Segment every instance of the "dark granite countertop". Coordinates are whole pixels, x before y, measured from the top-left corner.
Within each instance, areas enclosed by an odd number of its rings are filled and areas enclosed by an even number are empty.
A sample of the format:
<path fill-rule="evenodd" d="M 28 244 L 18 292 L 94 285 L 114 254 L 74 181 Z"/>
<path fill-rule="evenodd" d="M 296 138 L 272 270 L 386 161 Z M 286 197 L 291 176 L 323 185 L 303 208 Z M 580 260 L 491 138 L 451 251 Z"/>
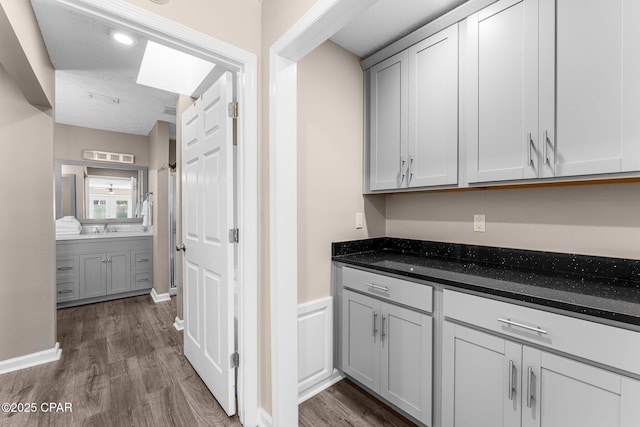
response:
<path fill-rule="evenodd" d="M 334 243 L 332 249 L 332 259 L 339 262 L 417 279 L 426 280 L 463 289 L 472 290 L 516 300 L 640 326 L 640 260 L 635 260 L 497 248 L 390 238 L 389 237 L 354 241 Z"/>

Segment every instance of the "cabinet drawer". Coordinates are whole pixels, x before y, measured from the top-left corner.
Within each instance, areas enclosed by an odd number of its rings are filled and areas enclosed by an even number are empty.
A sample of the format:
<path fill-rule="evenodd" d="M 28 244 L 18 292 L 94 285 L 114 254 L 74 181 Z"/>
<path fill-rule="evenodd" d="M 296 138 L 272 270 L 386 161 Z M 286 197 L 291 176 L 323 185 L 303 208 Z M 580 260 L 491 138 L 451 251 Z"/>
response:
<path fill-rule="evenodd" d="M 79 280 L 77 277 L 64 279 L 60 278 L 57 279 L 56 288 L 56 300 L 58 303 L 61 302 L 77 300 L 79 297 Z"/>
<path fill-rule="evenodd" d="M 61 256 L 56 259 L 56 277 L 68 276 L 72 276 L 77 277 L 79 273 L 78 272 L 78 263 L 79 259 L 77 255 L 75 256 Z"/>
<path fill-rule="evenodd" d="M 153 286 L 152 277 L 152 272 L 138 272 L 136 273 L 132 273 L 132 278 L 131 289 L 136 290 L 150 288 Z"/>
<path fill-rule="evenodd" d="M 467 323 L 471 325 L 565 353 L 640 375 L 640 337 L 640 333 L 598 323 L 486 298 L 444 289 L 443 313 L 445 317 Z"/>
<path fill-rule="evenodd" d="M 132 266 L 132 270 L 137 271 L 149 271 L 152 269 L 153 261 L 153 256 L 152 252 L 148 251 L 141 252 L 139 251 L 132 251 L 132 261 L 131 259 Z"/>
<path fill-rule="evenodd" d="M 432 312 L 432 287 L 430 286 L 391 277 L 383 275 L 346 267 L 343 270 L 342 282 L 344 287 L 353 289 L 374 297 L 401 304 L 428 312 Z"/>

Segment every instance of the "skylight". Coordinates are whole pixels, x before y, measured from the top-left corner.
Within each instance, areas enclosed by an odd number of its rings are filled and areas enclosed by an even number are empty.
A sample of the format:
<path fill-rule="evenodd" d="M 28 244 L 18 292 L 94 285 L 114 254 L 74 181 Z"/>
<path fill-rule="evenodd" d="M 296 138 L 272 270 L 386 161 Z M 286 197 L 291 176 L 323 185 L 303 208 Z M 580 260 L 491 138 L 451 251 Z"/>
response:
<path fill-rule="evenodd" d="M 136 83 L 166 91 L 190 96 L 215 66 L 213 63 L 162 45 L 148 40 Z"/>

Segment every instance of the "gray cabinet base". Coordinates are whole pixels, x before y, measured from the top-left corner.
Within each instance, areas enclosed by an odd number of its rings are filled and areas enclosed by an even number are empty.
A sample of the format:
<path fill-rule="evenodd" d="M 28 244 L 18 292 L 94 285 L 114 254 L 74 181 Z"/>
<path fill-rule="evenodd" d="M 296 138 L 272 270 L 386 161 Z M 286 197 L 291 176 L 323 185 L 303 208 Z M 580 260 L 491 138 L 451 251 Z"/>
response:
<path fill-rule="evenodd" d="M 96 297 L 72 301 L 58 303 L 57 306 L 58 309 L 88 304 L 107 301 L 135 296 L 146 295 L 150 294 L 151 287 L 150 288 L 144 289 L 134 291 L 115 294 Z"/>

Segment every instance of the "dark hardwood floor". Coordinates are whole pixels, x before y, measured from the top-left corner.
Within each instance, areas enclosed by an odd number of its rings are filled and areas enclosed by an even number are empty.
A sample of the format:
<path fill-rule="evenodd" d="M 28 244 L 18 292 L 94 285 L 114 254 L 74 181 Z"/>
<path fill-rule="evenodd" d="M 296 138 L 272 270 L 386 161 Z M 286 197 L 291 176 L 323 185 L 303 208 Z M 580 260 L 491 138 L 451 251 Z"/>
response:
<path fill-rule="evenodd" d="M 59 361 L 0 375 L 0 403 L 36 403 L 39 411 L 30 413 L 0 413 L 0 426 L 30 427 L 35 426 L 148 426 L 153 427 L 240 426 L 237 416 L 228 418 L 182 353 L 182 333 L 174 330 L 175 298 L 170 302 L 154 304 L 148 295 L 58 310 L 58 340 L 63 351 Z M 408 426 L 413 424 L 373 398 L 349 381 L 344 380 L 300 405 L 299 425 L 304 426 Z M 72 403 L 72 412 L 41 412 L 40 405 L 45 402 Z"/>

